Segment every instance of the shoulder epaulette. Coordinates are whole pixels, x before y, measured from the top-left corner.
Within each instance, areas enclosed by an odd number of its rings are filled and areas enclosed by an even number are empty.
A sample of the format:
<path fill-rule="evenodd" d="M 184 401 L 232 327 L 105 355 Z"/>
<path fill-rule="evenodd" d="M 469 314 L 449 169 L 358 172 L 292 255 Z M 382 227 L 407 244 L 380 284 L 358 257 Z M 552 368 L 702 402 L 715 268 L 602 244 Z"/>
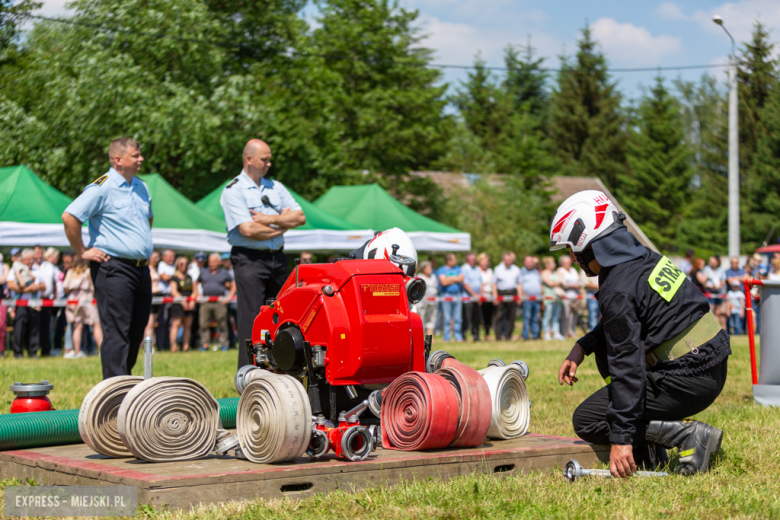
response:
<path fill-rule="evenodd" d="M 239 179 L 238 178 L 234 178 L 226 187 L 227 190 L 237 183 Z"/>
<path fill-rule="evenodd" d="M 95 184 L 99 186 L 103 186 L 101 185 L 108 179 L 108 175 L 106 174 L 104 174 L 104 175 L 95 180 L 92 184 Z"/>

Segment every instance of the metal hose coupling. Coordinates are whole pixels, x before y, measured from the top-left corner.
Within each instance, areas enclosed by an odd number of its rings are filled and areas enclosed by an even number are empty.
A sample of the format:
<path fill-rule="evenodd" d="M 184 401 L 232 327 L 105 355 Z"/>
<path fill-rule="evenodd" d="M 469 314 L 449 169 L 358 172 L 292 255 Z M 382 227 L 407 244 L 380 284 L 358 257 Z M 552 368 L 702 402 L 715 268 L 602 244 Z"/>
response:
<path fill-rule="evenodd" d="M 254 380 L 263 378 L 269 375 L 277 375 L 253 365 L 245 365 L 238 369 L 237 373 L 236 373 L 234 382 L 235 388 L 239 395 L 241 395 L 248 384 Z"/>
<path fill-rule="evenodd" d="M 120 458 L 132 456 L 131 452 L 122 441 L 118 431 L 117 420 L 118 412 L 123 400 L 130 390 L 143 381 L 144 377 L 136 376 L 117 376 L 103 380 L 92 388 L 83 399 L 78 416 L 78 428 L 81 439 L 93 450 L 98 453 L 109 457 Z"/>
<path fill-rule="evenodd" d="M 243 390 L 239 403 L 237 414 L 237 432 L 242 453 L 249 460 L 256 463 L 275 463 L 295 460 L 305 454 L 310 444 L 312 411 L 307 394 L 301 383 L 289 375 L 271 374 L 250 382 Z"/>
<path fill-rule="evenodd" d="M 492 402 L 490 427 L 487 434 L 487 438 L 500 439 L 511 439 L 524 435 L 528 429 L 530 417 L 530 403 L 526 385 L 518 366 L 510 364 L 510 366 L 492 366 L 478 371 L 484 378 L 489 388 Z"/>
<path fill-rule="evenodd" d="M 530 370 L 527 364 L 523 361 L 519 360 L 516 360 L 511 362 L 509 366 L 516 366 L 520 372 L 524 380 L 526 380 L 530 374 Z M 497 358 L 492 360 L 488 363 L 487 368 L 494 367 L 504 367 L 508 365 L 501 359 Z"/>
<path fill-rule="evenodd" d="M 571 459 L 567 463 L 563 471 L 563 476 L 572 483 L 576 480 L 585 476 L 598 476 L 607 478 L 611 478 L 611 474 L 609 470 L 603 469 L 583 469 L 579 462 L 575 459 Z M 668 472 L 638 471 L 634 471 L 631 476 L 642 477 L 653 477 L 668 476 Z"/>
<path fill-rule="evenodd" d="M 351 461 L 361 461 L 366 459 L 374 448 L 374 444 L 371 434 L 367 428 L 360 425 L 348 427 L 343 434 L 341 441 L 341 451 L 344 458 Z"/>
<path fill-rule="evenodd" d="M 431 353 L 426 361 L 425 367 L 426 369 L 426 373 L 433 374 L 442 367 L 444 360 L 449 359 L 455 359 L 446 351 L 442 350 L 438 350 Z"/>
<path fill-rule="evenodd" d="M 202 384 L 189 378 L 171 377 L 157 377 L 142 381 L 127 393 L 119 409 L 117 417 L 118 432 L 123 443 L 136 458 L 151 462 L 162 462 L 191 460 L 205 457 L 215 449 L 218 430 L 221 426 L 218 402 Z"/>

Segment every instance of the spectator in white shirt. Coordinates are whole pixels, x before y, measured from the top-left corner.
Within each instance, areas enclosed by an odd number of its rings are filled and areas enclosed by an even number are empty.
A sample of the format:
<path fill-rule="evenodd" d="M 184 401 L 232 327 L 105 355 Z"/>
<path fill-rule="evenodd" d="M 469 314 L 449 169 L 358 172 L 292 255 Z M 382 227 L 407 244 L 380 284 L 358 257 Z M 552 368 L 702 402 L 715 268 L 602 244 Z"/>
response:
<path fill-rule="evenodd" d="M 468 252 L 465 256 L 466 261 L 461 268 L 464 278 L 464 289 L 472 301 L 465 301 L 463 305 L 463 332 L 464 338 L 470 330 L 474 341 L 479 341 L 479 331 L 481 319 L 481 306 L 478 300 L 481 289 L 482 276 L 479 269 L 476 265 L 476 254 L 472 252 Z"/>
<path fill-rule="evenodd" d="M 708 260 L 708 266 L 702 270 L 702 274 L 706 279 L 705 285 L 707 289 L 711 294 L 708 298 L 712 310 L 724 330 L 727 330 L 728 310 L 728 303 L 725 297 L 727 287 L 725 270 L 721 266 L 720 257 L 712 255 Z"/>
<path fill-rule="evenodd" d="M 438 294 L 438 281 L 433 272 L 432 264 L 428 261 L 423 261 L 420 266 L 417 276 L 425 282 L 427 287 L 425 298 L 415 305 L 415 311 L 419 314 L 422 319 L 425 330 L 425 334 L 433 336 L 436 322 L 438 305 L 436 301 L 430 301 L 429 298 L 435 298 Z"/>
<path fill-rule="evenodd" d="M 578 271 L 572 265 L 572 260 L 570 256 L 564 255 L 559 258 L 559 267 L 558 271 L 560 280 L 564 291 L 562 323 L 562 329 L 563 333 L 566 338 L 572 338 L 576 336 L 576 326 L 581 315 L 581 302 L 577 300 L 581 284 Z"/>
<path fill-rule="evenodd" d="M 494 268 L 495 283 L 494 288 L 494 303 L 497 307 L 494 329 L 496 338 L 503 340 L 511 340 L 513 332 L 517 309 L 517 303 L 515 299 L 522 294 L 520 284 L 520 269 L 513 262 L 514 254 L 506 251 L 502 256 L 502 262 Z M 504 297 L 506 301 L 498 302 L 498 296 Z"/>
<path fill-rule="evenodd" d="M 157 269 L 159 276 L 158 287 L 161 295 L 166 296 L 171 296 L 170 281 L 175 273 L 175 252 L 169 249 L 165 249 L 161 256 L 162 260 L 158 264 Z M 170 344 L 169 337 L 167 333 L 169 326 L 171 304 L 163 304 L 158 315 L 158 329 L 162 334 L 158 333 L 157 340 L 158 349 L 162 350 L 166 350 L 170 348 Z"/>
<path fill-rule="evenodd" d="M 12 344 L 15 358 L 22 358 L 25 345 L 30 358 L 36 357 L 39 344 L 39 312 L 33 308 L 26 306 L 16 307 L 16 313 L 14 321 L 13 338 Z M 11 269 L 7 282 L 8 288 L 15 293 L 12 297 L 21 300 L 39 299 L 39 291 L 45 288 L 45 284 L 41 283 L 36 279 L 25 285 L 20 274 L 16 269 Z M 20 261 L 28 270 L 32 269 L 34 261 L 34 250 L 25 248 L 21 253 Z"/>
<path fill-rule="evenodd" d="M 477 264 L 481 279 L 481 286 L 480 297 L 485 300 L 480 304 L 482 321 L 485 333 L 485 341 L 490 341 L 490 331 L 493 323 L 494 305 L 492 301 L 494 294 L 495 281 L 493 270 L 489 267 L 490 259 L 486 253 L 481 253 L 477 258 Z"/>

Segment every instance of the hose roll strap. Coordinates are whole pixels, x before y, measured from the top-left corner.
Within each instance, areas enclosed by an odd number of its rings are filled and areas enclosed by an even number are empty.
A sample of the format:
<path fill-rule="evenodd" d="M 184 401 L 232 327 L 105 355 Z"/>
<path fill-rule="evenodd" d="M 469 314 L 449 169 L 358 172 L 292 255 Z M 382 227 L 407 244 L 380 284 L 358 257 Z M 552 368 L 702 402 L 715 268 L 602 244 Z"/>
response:
<path fill-rule="evenodd" d="M 151 462 L 157 462 L 191 460 L 205 457 L 214 450 L 217 438 L 217 431 L 221 426 L 218 402 L 203 385 L 191 379 L 174 377 L 156 377 L 144 381 L 135 386 L 124 398 L 118 412 L 118 429 L 121 440 L 135 457 Z"/>

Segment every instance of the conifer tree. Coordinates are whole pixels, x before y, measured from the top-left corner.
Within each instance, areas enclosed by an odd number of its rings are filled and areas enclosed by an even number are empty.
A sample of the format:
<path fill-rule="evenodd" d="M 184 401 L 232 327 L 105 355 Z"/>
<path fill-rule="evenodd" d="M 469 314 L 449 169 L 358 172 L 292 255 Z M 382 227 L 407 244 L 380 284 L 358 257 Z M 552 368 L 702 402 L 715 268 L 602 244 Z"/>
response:
<path fill-rule="evenodd" d="M 772 186 L 771 174 L 766 167 L 766 163 L 757 163 L 759 141 L 768 131 L 762 118 L 763 110 L 773 91 L 777 89 L 778 81 L 776 77 L 778 61 L 774 56 L 775 45 L 769 41 L 769 33 L 764 25 L 756 20 L 751 42 L 745 43 L 740 57 L 738 70 L 739 106 L 739 135 L 741 215 L 741 240 L 744 246 L 749 249 L 759 245 L 772 226 L 767 224 L 772 218 L 764 213 L 772 213 L 764 202 L 768 185 Z"/>
<path fill-rule="evenodd" d="M 578 51 L 573 60 L 565 56 L 561 57 L 562 66 L 557 79 L 557 87 L 553 93 L 549 134 L 553 142 L 554 152 L 563 164 L 563 173 L 568 175 L 600 177 L 611 190 L 618 190 L 621 179 L 626 170 L 625 153 L 626 145 L 625 118 L 620 106 L 622 98 L 608 72 L 606 59 L 592 38 L 590 28 L 586 26 L 578 43 Z"/>
<path fill-rule="evenodd" d="M 654 86 L 641 102 L 632 125 L 628 147 L 627 159 L 630 170 L 621 182 L 620 201 L 653 243 L 661 250 L 673 250 L 678 227 L 690 198 L 688 189 L 693 172 L 690 161 L 690 149 L 685 137 L 679 104 L 664 85 L 664 79 L 660 76 L 655 79 Z"/>
<path fill-rule="evenodd" d="M 684 216 L 677 231 L 677 241 L 678 250 L 689 248 L 697 249 L 697 255 L 724 254 L 727 250 L 728 235 L 727 231 L 728 203 L 727 186 L 728 164 L 728 94 L 723 85 L 713 76 L 704 74 L 699 83 L 675 80 L 675 86 L 678 92 L 678 99 L 682 106 L 681 117 L 686 139 L 692 150 L 691 162 L 694 174 L 689 188 L 691 199 L 684 209 Z"/>
<path fill-rule="evenodd" d="M 762 121 L 764 132 L 758 136 L 757 151 L 756 156 L 753 162 L 755 170 L 754 184 L 753 188 L 756 194 L 752 201 L 750 218 L 749 222 L 755 227 L 754 232 L 747 237 L 742 238 L 743 250 L 750 251 L 759 246 L 774 225 L 776 230 L 771 236 L 776 236 L 777 230 L 780 226 L 780 89 L 774 87 L 769 93 L 759 115 Z"/>
<path fill-rule="evenodd" d="M 512 101 L 498 83 L 496 78 L 487 68 L 487 64 L 479 54 L 475 57 L 474 70 L 468 72 L 466 81 L 462 81 L 459 89 L 453 97 L 452 102 L 458 110 L 467 129 L 478 138 L 482 146 L 491 156 L 496 157 L 504 134 L 511 127 Z M 500 173 L 505 173 L 501 168 L 503 164 L 496 164 Z"/>

